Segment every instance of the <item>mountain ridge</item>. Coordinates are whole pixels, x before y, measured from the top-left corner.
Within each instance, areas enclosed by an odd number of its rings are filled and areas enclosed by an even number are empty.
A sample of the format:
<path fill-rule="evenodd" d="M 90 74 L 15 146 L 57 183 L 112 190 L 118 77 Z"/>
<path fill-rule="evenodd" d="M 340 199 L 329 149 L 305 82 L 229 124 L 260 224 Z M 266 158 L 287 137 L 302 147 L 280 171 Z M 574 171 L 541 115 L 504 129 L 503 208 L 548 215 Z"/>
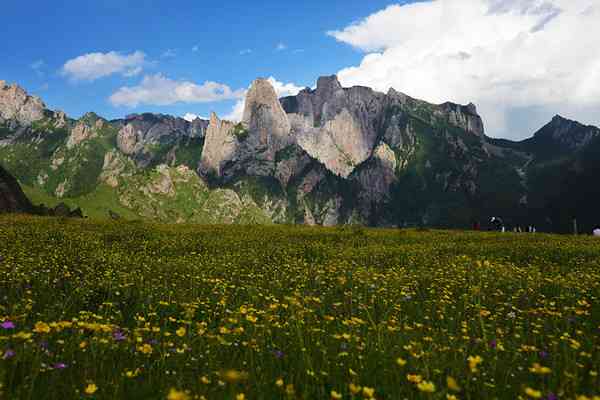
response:
<path fill-rule="evenodd" d="M 191 122 L 168 115 L 143 113 L 109 121 L 91 112 L 74 121 L 61 112 L 47 110 L 41 99 L 30 97 L 16 85 L 0 85 L 0 162 L 33 192 L 75 202 L 100 192 L 110 197 L 109 204 L 133 215 L 169 222 L 266 222 L 334 225 L 349 223 L 395 226 L 415 223 L 442 226 L 464 226 L 492 215 L 509 215 L 515 220 L 545 221 L 548 217 L 543 195 L 532 210 L 529 204 L 532 188 L 546 164 L 565 158 L 572 160 L 595 143 L 599 129 L 557 116 L 531 138 L 518 142 L 486 137 L 482 119 L 473 103 L 463 105 L 447 102 L 438 105 L 415 99 L 393 89 L 384 94 L 362 86 L 343 88 L 335 76 L 320 77 L 315 88 L 305 88 L 296 95 L 279 99 L 267 79 L 255 79 L 247 95 L 243 119 L 238 123 L 222 120 L 213 112 L 209 120 L 197 119 Z M 211 206 L 224 210 L 217 218 L 207 218 Z"/>

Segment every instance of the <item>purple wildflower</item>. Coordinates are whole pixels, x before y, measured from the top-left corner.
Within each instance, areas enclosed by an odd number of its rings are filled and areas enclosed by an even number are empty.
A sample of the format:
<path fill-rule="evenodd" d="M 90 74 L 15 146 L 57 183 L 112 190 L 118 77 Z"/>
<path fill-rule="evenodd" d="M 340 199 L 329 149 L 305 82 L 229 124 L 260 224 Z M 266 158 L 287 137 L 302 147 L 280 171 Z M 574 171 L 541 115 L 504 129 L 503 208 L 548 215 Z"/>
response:
<path fill-rule="evenodd" d="M 558 398 L 554 393 L 550 392 L 547 397 L 546 400 L 558 400 Z"/>
<path fill-rule="evenodd" d="M 112 335 L 113 339 L 118 342 L 121 341 L 123 341 L 127 339 L 126 335 L 123 332 L 119 330 L 115 330 Z"/>
<path fill-rule="evenodd" d="M 541 350 L 538 354 L 540 358 L 545 359 L 550 355 L 545 351 Z"/>
<path fill-rule="evenodd" d="M 4 353 L 3 357 L 1 357 L 5 360 L 9 359 L 15 356 L 16 355 L 15 351 L 11 349 L 7 349 Z"/>
<path fill-rule="evenodd" d="M 6 330 L 13 329 L 15 328 L 15 324 L 11 321 L 7 320 L 5 321 L 3 321 L 0 325 L 1 328 Z"/>
<path fill-rule="evenodd" d="M 64 369 L 68 366 L 64 363 L 60 362 L 59 363 L 55 363 L 52 367 L 54 369 Z"/>
<path fill-rule="evenodd" d="M 276 358 L 280 359 L 284 357 L 284 353 L 280 350 L 274 350 L 273 353 Z"/>
<path fill-rule="evenodd" d="M 490 341 L 489 345 L 491 349 L 496 349 L 497 347 L 497 342 L 495 339 Z"/>

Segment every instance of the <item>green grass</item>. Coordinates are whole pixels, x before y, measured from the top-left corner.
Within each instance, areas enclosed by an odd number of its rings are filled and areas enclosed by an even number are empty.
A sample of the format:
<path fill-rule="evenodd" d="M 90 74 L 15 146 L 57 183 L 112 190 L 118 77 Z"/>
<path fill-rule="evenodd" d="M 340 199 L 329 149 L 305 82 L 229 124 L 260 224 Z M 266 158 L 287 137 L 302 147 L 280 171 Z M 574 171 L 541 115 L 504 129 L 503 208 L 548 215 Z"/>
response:
<path fill-rule="evenodd" d="M 162 225 L 133 222 L 101 222 L 15 216 L 0 216 L 0 324 L 0 397 L 10 399 L 323 399 L 335 398 L 352 399 L 504 399 L 549 398 L 572 399 L 599 394 L 600 337 L 600 240 L 580 237 L 433 231 L 374 230 L 355 228 Z M 450 376 L 459 387 L 446 385 Z"/>
<path fill-rule="evenodd" d="M 22 189 L 33 204 L 38 205 L 43 204 L 49 207 L 54 207 L 62 202 L 69 206 L 71 209 L 78 207 L 82 208 L 84 215 L 90 218 L 99 220 L 108 219 L 109 217 L 108 211 L 110 210 L 127 219 L 136 219 L 140 217 L 137 214 L 120 203 L 118 197 L 118 192 L 114 189 L 105 185 L 100 185 L 92 192 L 88 194 L 74 198 L 66 198 L 60 199 L 48 194 L 39 188 L 26 185 L 22 185 Z"/>

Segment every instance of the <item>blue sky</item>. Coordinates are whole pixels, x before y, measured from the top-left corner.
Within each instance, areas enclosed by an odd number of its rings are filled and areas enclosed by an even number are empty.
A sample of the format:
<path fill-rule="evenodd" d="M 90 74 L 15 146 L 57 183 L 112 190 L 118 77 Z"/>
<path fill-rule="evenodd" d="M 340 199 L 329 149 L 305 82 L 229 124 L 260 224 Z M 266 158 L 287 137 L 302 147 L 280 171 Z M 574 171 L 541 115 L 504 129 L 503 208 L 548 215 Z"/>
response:
<path fill-rule="evenodd" d="M 31 7 L 22 1 L 4 0 L 3 5 L 3 61 L 0 67 L 0 79 L 19 84 L 31 92 L 41 96 L 49 107 L 63 110 L 75 117 L 92 110 L 108 118 L 117 118 L 132 112 L 148 111 L 182 115 L 188 111 L 207 116 L 211 109 L 226 115 L 236 100 L 191 104 L 181 103 L 157 106 L 145 104 L 137 107 L 113 106 L 107 99 L 120 87 L 138 85 L 145 74 L 161 74 L 170 80 L 183 80 L 201 84 L 207 80 L 222 83 L 234 89 L 246 88 L 255 77 L 272 76 L 283 82 L 293 82 L 300 86 L 313 85 L 319 75 L 331 74 L 346 66 L 359 62 L 362 56 L 360 52 L 326 34 L 329 30 L 342 28 L 357 19 L 395 2 L 386 0 L 312 0 L 290 3 L 283 1 L 227 1 L 97 0 L 81 0 L 37 1 Z M 126 55 L 138 51 L 145 53 L 147 62 L 142 73 L 132 77 L 116 74 L 91 81 L 73 82 L 59 72 L 67 61 L 88 53 L 107 53 L 112 51 Z"/>
<path fill-rule="evenodd" d="M 337 74 L 343 86 L 364 85 L 383 92 L 392 87 L 411 96 L 433 102 L 475 103 L 490 136 L 518 139 L 528 137 L 557 114 L 589 124 L 600 125 L 600 29 L 600 0 L 427 0 L 417 1 L 363 0 L 245 1 L 157 0 L 93 0 L 25 1 L 3 0 L 3 13 L 0 79 L 15 83 L 42 97 L 50 108 L 63 110 L 75 118 L 90 110 L 109 118 L 118 118 L 134 112 L 158 112 L 182 116 L 188 112 L 207 117 L 214 110 L 222 117 L 239 118 L 247 86 L 257 77 L 271 77 L 279 96 L 294 94 L 304 86 L 313 86 L 320 75 Z"/>

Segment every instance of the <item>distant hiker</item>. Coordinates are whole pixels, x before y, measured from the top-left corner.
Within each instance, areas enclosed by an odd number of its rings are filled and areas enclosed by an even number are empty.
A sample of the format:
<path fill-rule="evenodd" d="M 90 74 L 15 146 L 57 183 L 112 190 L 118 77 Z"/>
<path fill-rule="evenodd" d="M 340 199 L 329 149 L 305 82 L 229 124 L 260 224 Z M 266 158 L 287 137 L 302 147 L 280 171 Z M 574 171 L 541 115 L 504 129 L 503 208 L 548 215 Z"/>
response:
<path fill-rule="evenodd" d="M 497 217 L 492 217 L 490 222 L 494 228 L 494 230 L 504 232 L 506 231 L 506 229 L 503 222 L 501 218 Z"/>
<path fill-rule="evenodd" d="M 474 221 L 473 224 L 473 230 L 478 231 L 482 230 L 481 229 L 481 226 L 479 221 Z"/>
<path fill-rule="evenodd" d="M 598 237 L 600 237 L 600 225 L 598 226 L 596 226 L 593 231 L 593 236 Z"/>

